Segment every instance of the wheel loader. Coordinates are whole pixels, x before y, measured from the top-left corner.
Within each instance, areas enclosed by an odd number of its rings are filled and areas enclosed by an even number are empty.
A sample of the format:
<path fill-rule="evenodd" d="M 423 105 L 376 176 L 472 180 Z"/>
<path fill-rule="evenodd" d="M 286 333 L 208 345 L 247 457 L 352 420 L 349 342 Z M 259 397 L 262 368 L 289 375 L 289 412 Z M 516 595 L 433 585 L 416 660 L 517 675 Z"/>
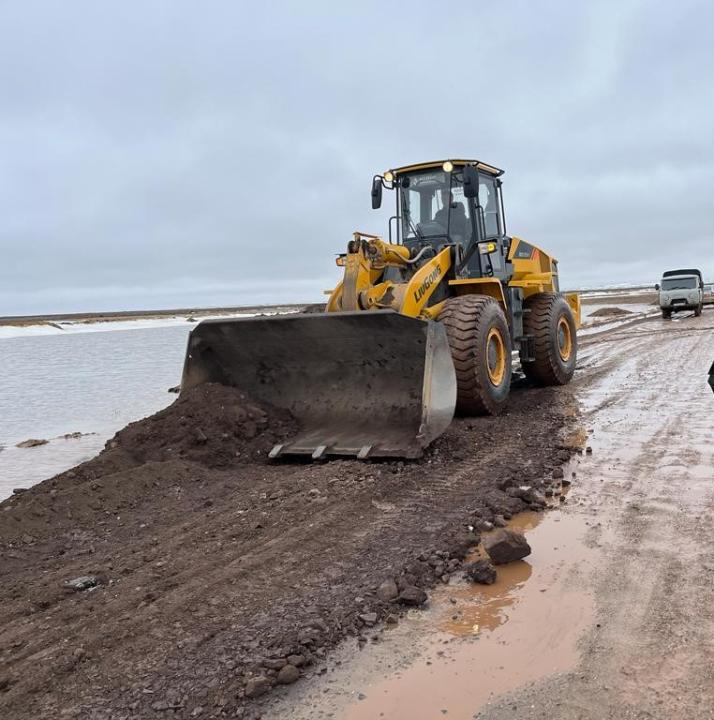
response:
<path fill-rule="evenodd" d="M 500 414 L 506 406 L 511 383 L 513 355 L 517 350 L 523 374 L 537 385 L 567 384 L 575 369 L 580 309 L 579 296 L 559 293 L 558 261 L 538 247 L 506 232 L 500 169 L 478 160 L 452 159 L 397 168 L 372 177 L 372 208 L 381 207 L 385 190 L 393 193 L 395 210 L 388 223 L 387 239 L 357 231 L 336 260 L 344 275 L 329 296 L 324 312 L 201 322 L 190 334 L 180 392 L 207 381 L 238 387 L 254 399 L 290 410 L 299 423 L 301 433 L 272 448 L 271 458 L 286 455 L 380 457 L 416 457 L 450 425 L 454 414 Z"/>

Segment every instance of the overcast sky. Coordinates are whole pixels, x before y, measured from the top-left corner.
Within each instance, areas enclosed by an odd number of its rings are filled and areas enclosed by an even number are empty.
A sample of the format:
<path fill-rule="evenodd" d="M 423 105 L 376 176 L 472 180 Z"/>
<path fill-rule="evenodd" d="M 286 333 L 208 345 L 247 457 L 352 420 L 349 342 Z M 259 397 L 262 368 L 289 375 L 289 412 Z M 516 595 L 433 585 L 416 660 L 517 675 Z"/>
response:
<path fill-rule="evenodd" d="M 342 250 L 354 229 L 385 234 L 385 213 L 370 210 L 371 175 L 399 164 L 450 157 L 476 157 L 506 169 L 504 192 L 509 232 L 540 245 L 560 258 L 561 284 L 568 287 L 627 282 L 654 282 L 667 267 L 698 266 L 714 280 L 714 74 L 713 7 L 708 2 L 458 2 L 181 2 L 177 0 L 0 2 L 0 315 L 91 310 L 230 305 L 259 302 L 316 301 L 338 278 L 333 256 Z"/>

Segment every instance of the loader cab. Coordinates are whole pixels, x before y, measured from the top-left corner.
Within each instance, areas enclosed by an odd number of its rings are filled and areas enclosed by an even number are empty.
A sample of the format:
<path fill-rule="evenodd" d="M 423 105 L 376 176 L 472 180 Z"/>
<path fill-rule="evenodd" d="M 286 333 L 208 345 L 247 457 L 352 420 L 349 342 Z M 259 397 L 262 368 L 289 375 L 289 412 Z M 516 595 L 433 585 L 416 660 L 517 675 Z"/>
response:
<path fill-rule="evenodd" d="M 503 277 L 505 273 L 506 242 L 500 176 L 501 171 L 476 161 L 446 161 L 419 166 L 413 166 L 385 173 L 385 187 L 396 190 L 396 242 L 409 248 L 413 257 L 426 246 L 437 252 L 447 245 L 457 246 L 457 255 L 466 261 L 459 273 L 460 277 Z M 470 179 L 477 178 L 478 192 L 474 193 L 464 189 L 465 167 L 471 165 Z"/>

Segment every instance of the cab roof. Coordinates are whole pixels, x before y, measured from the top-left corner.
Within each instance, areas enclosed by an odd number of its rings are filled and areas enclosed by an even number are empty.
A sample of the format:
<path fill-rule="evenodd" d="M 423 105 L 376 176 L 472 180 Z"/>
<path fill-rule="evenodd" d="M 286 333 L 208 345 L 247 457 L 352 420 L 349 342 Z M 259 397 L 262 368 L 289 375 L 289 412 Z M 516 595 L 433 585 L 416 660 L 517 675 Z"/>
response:
<path fill-rule="evenodd" d="M 502 175 L 504 170 L 475 159 L 445 159 L 443 160 L 433 161 L 394 168 L 391 170 L 395 174 L 437 168 L 441 168 L 446 161 L 450 162 L 456 167 L 462 167 L 466 165 L 472 165 L 476 167 L 481 171 L 490 174 L 495 177 Z"/>

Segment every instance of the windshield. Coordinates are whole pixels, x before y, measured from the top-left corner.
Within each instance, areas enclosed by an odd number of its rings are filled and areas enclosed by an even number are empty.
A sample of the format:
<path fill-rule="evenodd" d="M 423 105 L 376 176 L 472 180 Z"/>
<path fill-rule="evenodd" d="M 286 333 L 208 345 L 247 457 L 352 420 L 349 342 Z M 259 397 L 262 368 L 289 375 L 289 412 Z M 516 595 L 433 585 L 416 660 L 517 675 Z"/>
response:
<path fill-rule="evenodd" d="M 453 240 L 467 241 L 471 236 L 471 224 L 467 201 L 463 192 L 463 177 L 461 172 L 446 173 L 440 170 L 429 170 L 400 177 L 400 211 L 403 239 L 407 240 L 427 237 L 448 236 Z"/>
<path fill-rule="evenodd" d="M 675 277 L 671 278 L 663 278 L 661 284 L 661 289 L 665 291 L 683 289 L 695 289 L 698 285 L 698 279 L 695 277 Z"/>

